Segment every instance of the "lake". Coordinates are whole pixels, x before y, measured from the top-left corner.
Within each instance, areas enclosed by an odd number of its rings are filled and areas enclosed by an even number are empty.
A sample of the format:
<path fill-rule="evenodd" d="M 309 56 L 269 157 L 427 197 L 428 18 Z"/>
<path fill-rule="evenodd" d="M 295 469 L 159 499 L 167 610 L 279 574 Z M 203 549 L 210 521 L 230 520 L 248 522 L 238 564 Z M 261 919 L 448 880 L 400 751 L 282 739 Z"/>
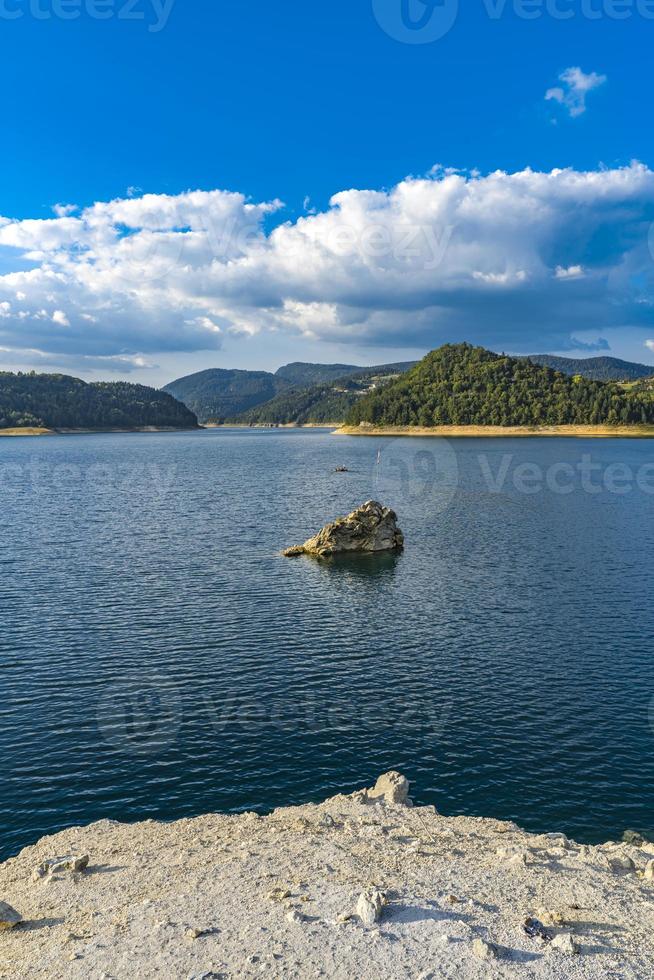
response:
<path fill-rule="evenodd" d="M 385 770 L 398 768 L 412 780 L 414 799 L 446 812 L 510 818 L 532 831 L 561 830 L 586 843 L 619 837 L 627 827 L 654 834 L 654 680 L 652 582 L 654 563 L 654 443 L 642 440 L 344 438 L 322 430 L 233 430 L 175 433 L 62 436 L 0 440 L 2 630 L 0 634 L 0 856 L 4 858 L 49 832 L 107 817 L 129 822 L 150 817 L 168 820 L 210 811 L 267 810 L 369 785 Z M 324 562 L 279 557 L 281 548 L 304 541 L 327 521 L 374 497 L 395 507 L 407 542 L 404 554 Z"/>

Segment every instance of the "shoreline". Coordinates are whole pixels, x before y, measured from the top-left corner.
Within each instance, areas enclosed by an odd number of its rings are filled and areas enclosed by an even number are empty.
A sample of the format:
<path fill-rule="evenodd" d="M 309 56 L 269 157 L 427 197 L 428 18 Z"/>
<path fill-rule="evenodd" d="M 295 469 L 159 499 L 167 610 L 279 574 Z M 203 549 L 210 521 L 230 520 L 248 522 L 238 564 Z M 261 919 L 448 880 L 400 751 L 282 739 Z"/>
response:
<path fill-rule="evenodd" d="M 66 435 L 73 435 L 135 433 L 184 432 L 201 430 L 203 426 L 189 427 L 142 426 L 130 428 L 64 428 L 54 429 L 33 427 L 0 429 L 0 437 L 28 437 Z"/>
<path fill-rule="evenodd" d="M 309 976 L 387 978 L 454 976 L 467 980 L 495 974 L 520 980 L 528 963 L 530 976 L 552 980 L 594 980 L 627 975 L 638 980 L 651 977 L 654 935 L 645 925 L 654 895 L 654 843 L 579 845 L 561 833 L 527 833 L 508 820 L 442 815 L 432 806 L 411 806 L 407 780 L 395 771 L 380 777 L 374 787 L 311 804 L 280 808 L 270 813 L 212 814 L 165 823 L 152 820 L 128 825 L 107 819 L 47 836 L 0 865 L 0 897 L 12 908 L 0 907 L 0 916 L 23 920 L 2 933 L 0 977 L 45 980 L 50 978 L 199 976 L 305 978 Z M 524 927 L 536 919 L 538 932 L 530 936 Z M 47 862 L 59 856 L 59 866 L 50 872 Z"/>
<path fill-rule="evenodd" d="M 357 427 L 351 426 L 341 426 L 332 434 L 342 436 L 375 437 L 400 437 L 483 438 L 517 437 L 524 438 L 528 437 L 589 438 L 627 438 L 654 439 L 654 426 L 565 425 L 557 426 L 460 426 L 446 425 L 434 427 L 414 427 L 410 426 L 380 427 L 362 425 Z"/>
<path fill-rule="evenodd" d="M 342 424 L 338 422 L 332 423 L 259 423 L 254 424 L 233 422 L 235 423 L 205 423 L 200 426 L 206 429 L 304 429 L 302 428 L 312 429 L 316 428 L 323 429 L 338 429 Z"/>

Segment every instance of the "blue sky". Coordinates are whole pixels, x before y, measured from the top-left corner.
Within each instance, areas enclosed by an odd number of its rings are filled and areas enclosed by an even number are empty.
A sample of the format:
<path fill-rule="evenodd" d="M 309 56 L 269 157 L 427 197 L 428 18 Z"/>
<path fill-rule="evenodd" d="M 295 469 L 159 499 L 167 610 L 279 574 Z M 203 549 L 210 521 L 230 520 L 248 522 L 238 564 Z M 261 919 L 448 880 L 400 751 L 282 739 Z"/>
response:
<path fill-rule="evenodd" d="M 262 236 L 276 225 L 330 212 L 331 196 L 353 189 L 392 193 L 408 177 L 442 180 L 434 165 L 487 175 L 497 170 L 617 172 L 634 160 L 653 165 L 651 118 L 654 5 L 643 0 L 559 0 L 545 4 L 470 0 L 425 6 L 422 0 L 333 0 L 328 4 L 179 0 L 164 10 L 167 0 L 104 0 L 107 19 L 97 20 L 92 0 L 0 0 L 0 77 L 5 94 L 0 179 L 1 304 L 0 339 L 5 367 L 62 365 L 88 376 L 119 376 L 124 370 L 154 384 L 206 365 L 273 367 L 290 359 L 376 361 L 417 354 L 445 340 L 475 339 L 497 348 L 563 350 L 579 344 L 650 362 L 650 269 L 630 252 L 628 278 L 620 251 L 635 248 L 654 217 L 649 179 L 640 178 L 605 211 L 606 186 L 559 204 L 593 225 L 584 243 L 568 249 L 566 231 L 557 218 L 554 248 L 551 227 L 507 245 L 502 227 L 497 268 L 491 268 L 492 236 L 484 230 L 485 254 L 468 271 L 471 283 L 506 292 L 485 326 L 470 321 L 485 318 L 485 297 L 457 299 L 463 273 L 460 257 L 435 299 L 421 271 L 414 289 L 423 305 L 386 295 L 376 304 L 375 281 L 348 283 L 340 294 L 305 281 L 281 291 L 269 283 L 270 263 L 236 286 L 221 272 L 220 283 L 205 283 L 206 257 L 194 269 L 193 285 L 165 282 L 140 294 L 102 278 L 102 289 L 72 267 L 80 249 L 95 250 L 80 232 L 43 248 L 43 229 L 30 226 L 27 246 L 15 223 L 53 218 L 56 203 L 78 206 L 56 220 L 75 220 L 96 202 L 139 201 L 144 193 L 174 198 L 189 190 L 233 192 L 243 197 L 240 207 L 283 201 L 259 216 Z M 553 317 L 566 318 L 566 300 L 556 295 L 547 323 L 532 314 L 542 308 L 542 281 L 527 302 L 524 283 L 535 281 L 535 266 L 518 267 L 521 246 L 534 251 L 551 266 L 553 288 L 588 289 L 570 305 L 570 322 L 553 329 Z M 454 19 L 448 32 L 428 43 L 403 43 L 420 38 L 401 22 L 403 1 L 416 20 L 424 14 L 429 31 Z M 606 319 L 589 307 L 590 275 L 600 276 L 605 306 L 620 304 L 621 312 Z M 582 112 L 561 73 L 578 66 L 590 84 Z M 157 235 L 198 230 L 179 215 L 169 230 L 160 223 L 150 231 Z M 525 224 L 544 202 L 540 188 L 527 205 Z M 330 263 L 322 272 L 332 284 L 342 274 Z M 453 218 L 453 242 L 466 205 Z M 77 19 L 61 20 L 61 3 Z M 244 260 L 240 255 L 218 256 L 224 263 Z M 486 209 L 493 208 L 493 189 L 487 187 Z M 123 221 L 111 216 L 112 226 L 124 234 Z M 519 183 L 503 191 L 513 201 Z M 293 264 L 313 263 L 300 252 Z"/>

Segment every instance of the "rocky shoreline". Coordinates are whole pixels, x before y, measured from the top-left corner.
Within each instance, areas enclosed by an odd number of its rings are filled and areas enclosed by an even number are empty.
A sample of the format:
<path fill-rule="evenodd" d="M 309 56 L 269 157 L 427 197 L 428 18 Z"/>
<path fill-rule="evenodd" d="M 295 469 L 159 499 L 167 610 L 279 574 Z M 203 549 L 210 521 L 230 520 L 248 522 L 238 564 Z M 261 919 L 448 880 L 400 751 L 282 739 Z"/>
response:
<path fill-rule="evenodd" d="M 465 425 L 443 425 L 430 427 L 410 426 L 376 426 L 362 422 L 359 426 L 340 425 L 332 434 L 341 436 L 418 437 L 463 438 L 533 437 L 584 438 L 626 438 L 649 439 L 654 438 L 654 426 L 646 425 L 547 425 L 521 426 Z"/>
<path fill-rule="evenodd" d="M 510 822 L 481 818 L 440 816 L 433 807 L 411 807 L 405 778 L 389 772 L 370 790 L 336 796 L 322 803 L 279 809 L 267 816 L 212 814 L 168 824 L 152 821 L 128 826 L 107 820 L 47 837 L 0 865 L 0 978 L 81 978 L 94 980 L 247 978 L 254 977 L 433 980 L 440 978 L 524 977 L 597 980 L 603 978 L 651 978 L 654 958 L 654 844 L 639 842 L 580 846 L 559 833 L 529 835 Z"/>

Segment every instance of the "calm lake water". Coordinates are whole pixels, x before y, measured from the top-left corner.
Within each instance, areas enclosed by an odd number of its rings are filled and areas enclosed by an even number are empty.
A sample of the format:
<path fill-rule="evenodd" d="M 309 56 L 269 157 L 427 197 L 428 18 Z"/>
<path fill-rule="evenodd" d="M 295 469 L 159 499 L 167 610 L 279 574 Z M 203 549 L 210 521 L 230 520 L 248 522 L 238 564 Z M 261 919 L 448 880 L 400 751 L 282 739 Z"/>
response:
<path fill-rule="evenodd" d="M 151 817 L 170 819 L 215 810 L 268 809 L 362 787 L 390 768 L 401 769 L 414 782 L 413 798 L 447 812 L 511 818 L 533 831 L 560 829 L 584 842 L 611 839 L 629 827 L 654 834 L 654 610 L 654 442 L 619 440 L 466 440 L 343 438 L 321 431 L 214 431 L 0 440 L 1 525 L 0 742 L 0 856 L 63 827 L 107 817 L 130 821 Z M 324 563 L 280 558 L 280 548 L 303 541 L 323 524 L 373 496 L 396 507 L 408 543 L 403 555 Z"/>

